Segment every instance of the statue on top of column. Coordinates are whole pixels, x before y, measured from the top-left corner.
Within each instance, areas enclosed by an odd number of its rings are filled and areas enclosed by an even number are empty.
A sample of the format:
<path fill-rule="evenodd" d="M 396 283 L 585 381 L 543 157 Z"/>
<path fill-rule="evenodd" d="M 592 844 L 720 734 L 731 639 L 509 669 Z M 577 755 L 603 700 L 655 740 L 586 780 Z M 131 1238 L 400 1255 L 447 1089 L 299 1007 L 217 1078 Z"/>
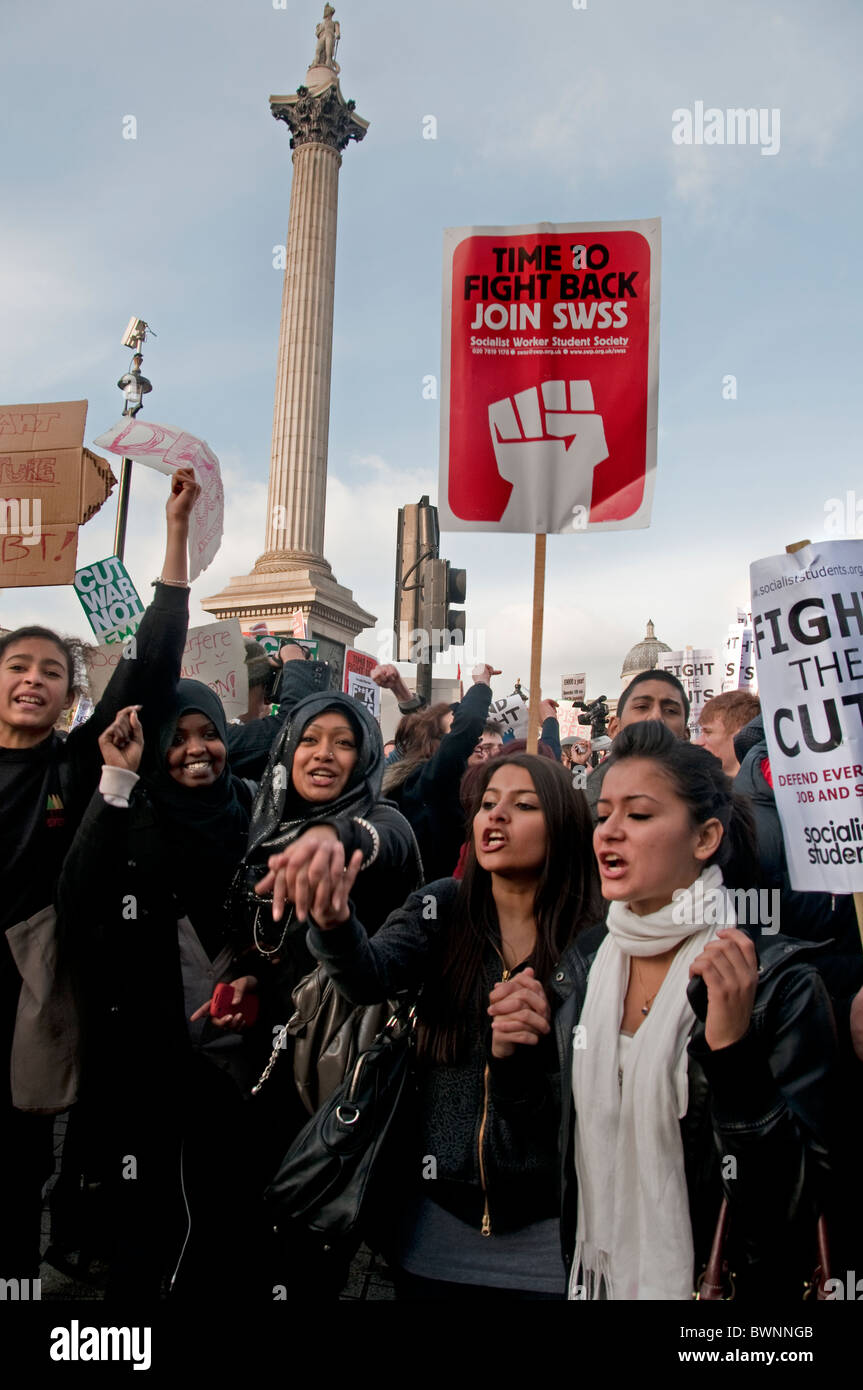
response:
<path fill-rule="evenodd" d="M 316 27 L 317 44 L 313 66 L 325 66 L 337 73 L 341 70 L 335 60 L 335 53 L 340 37 L 340 26 L 332 17 L 335 11 L 332 5 L 325 4 L 323 19 Z"/>

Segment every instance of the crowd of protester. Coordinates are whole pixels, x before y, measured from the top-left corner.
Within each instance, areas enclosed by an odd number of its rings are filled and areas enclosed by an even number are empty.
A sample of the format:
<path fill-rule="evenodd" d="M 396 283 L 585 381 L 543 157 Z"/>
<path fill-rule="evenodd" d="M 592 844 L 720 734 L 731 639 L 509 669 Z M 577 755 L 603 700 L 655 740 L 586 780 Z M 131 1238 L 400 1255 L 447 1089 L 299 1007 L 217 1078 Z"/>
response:
<path fill-rule="evenodd" d="M 757 698 L 739 691 L 708 701 L 691 743 L 687 694 L 672 674 L 647 670 L 625 688 L 609 726 L 609 755 L 594 768 L 587 735 L 561 743 L 554 701 L 543 701 L 536 754 L 489 719 L 494 667 L 482 664 L 458 703 L 423 706 L 393 666 L 378 667 L 373 678 L 397 697 L 401 718 L 390 746 L 361 702 L 328 689 L 328 668 L 291 645 L 273 659 L 250 643 L 248 714 L 230 726 L 209 687 L 179 677 L 188 617 L 186 541 L 196 482 L 183 470 L 171 479 L 165 564 L 133 645 L 88 719 L 63 736 L 55 728 L 80 691 L 82 655 L 75 643 L 35 625 L 0 637 L 0 840 L 6 946 L 0 954 L 5 1129 L 0 1154 L 0 1278 L 34 1278 L 39 1271 L 42 1192 L 53 1168 L 54 1105 L 21 1101 L 15 1047 L 27 967 L 12 946 L 19 923 L 49 922 L 56 954 L 54 986 L 73 1002 L 79 1072 L 52 1209 L 51 1260 L 85 1278 L 91 1260 L 105 1263 L 107 1296 L 202 1298 L 229 1266 L 249 1297 L 337 1298 L 356 1246 L 270 1222 L 263 1194 L 309 1116 L 292 1068 L 295 1036 L 283 1027 L 310 978 L 325 984 L 345 1017 L 399 997 L 415 1006 L 415 1109 L 379 1241 L 403 1300 L 689 1299 L 717 1249 L 738 1297 L 802 1299 L 829 1235 L 834 1273 L 854 1269 L 863 1252 L 856 1166 L 863 1030 L 863 954 L 852 900 L 791 889 Z M 27 1059 L 32 1089 L 51 1091 L 51 1054 Z"/>

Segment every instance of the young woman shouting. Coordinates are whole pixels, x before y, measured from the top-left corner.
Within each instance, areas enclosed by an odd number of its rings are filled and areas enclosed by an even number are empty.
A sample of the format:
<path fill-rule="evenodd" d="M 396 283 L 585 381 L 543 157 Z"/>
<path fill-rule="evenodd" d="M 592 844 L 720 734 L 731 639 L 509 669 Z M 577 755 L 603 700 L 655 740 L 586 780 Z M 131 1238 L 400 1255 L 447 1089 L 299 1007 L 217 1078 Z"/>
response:
<path fill-rule="evenodd" d="M 621 731 L 603 781 L 594 841 L 604 895 L 611 903 L 607 935 L 580 972 L 558 1022 L 561 1036 L 571 1038 L 571 1080 L 564 1107 L 564 1246 L 571 1268 L 571 1298 L 688 1300 L 708 1257 L 724 1195 L 728 1204 L 727 1255 L 739 1295 L 799 1298 L 815 1262 L 815 1231 L 824 1185 L 835 1030 L 825 986 L 807 958 L 808 944 L 765 934 L 758 943 L 737 926 L 730 888 L 749 888 L 755 880 L 754 839 L 750 815 L 712 754 L 676 739 L 661 723 L 650 720 Z"/>
<path fill-rule="evenodd" d="M 490 760 L 483 769 L 472 819 L 472 844 L 462 881 L 440 879 L 415 894 L 370 939 L 349 900 L 361 860 L 339 853 L 309 865 L 296 911 L 313 919 L 308 943 L 342 992 L 354 1003 L 376 1003 L 405 990 L 418 995 L 419 1112 L 415 1155 L 405 1155 L 406 1187 L 397 1253 L 402 1297 L 425 1299 L 563 1298 L 565 1285 L 558 1226 L 558 1142 L 560 1074 L 569 1052 L 556 1047 L 547 988 L 565 977 L 579 931 L 599 918 L 587 807 L 562 768 L 550 760 L 524 754 Z"/>

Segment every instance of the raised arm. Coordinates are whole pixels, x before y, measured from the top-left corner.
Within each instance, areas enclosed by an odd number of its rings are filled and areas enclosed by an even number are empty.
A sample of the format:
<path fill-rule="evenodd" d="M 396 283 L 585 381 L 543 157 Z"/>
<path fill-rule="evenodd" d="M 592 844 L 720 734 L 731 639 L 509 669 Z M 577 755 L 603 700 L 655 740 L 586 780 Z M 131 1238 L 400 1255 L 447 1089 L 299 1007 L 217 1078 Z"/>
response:
<path fill-rule="evenodd" d="M 542 723 L 541 728 L 540 741 L 549 747 L 556 760 L 561 762 L 561 748 L 559 723 L 557 715 L 557 702 L 549 699 L 543 699 L 540 705 L 540 711 Z"/>
<path fill-rule="evenodd" d="M 128 861 L 129 801 L 138 777 L 144 738 L 135 706 L 120 711 L 116 719 L 99 737 L 97 749 L 103 768 L 99 787 L 94 791 L 64 861 L 56 893 L 59 950 L 77 973 L 84 974 L 94 953 L 106 944 L 102 939 L 106 922 L 137 921 L 137 905 L 125 897 L 129 884 L 121 885 L 117 873 Z M 133 914 L 123 912 L 124 904 Z"/>
<path fill-rule="evenodd" d="M 492 696 L 490 685 L 491 676 L 496 673 L 490 665 L 474 667 L 474 682 L 456 709 L 450 731 L 443 737 L 435 754 L 421 767 L 416 781 L 417 795 L 422 799 L 433 803 L 441 799 L 447 800 L 458 793 L 458 787 L 470 756 L 480 738 L 487 719 Z"/>
<path fill-rule="evenodd" d="M 101 733 L 112 723 L 121 709 L 133 704 L 142 706 L 142 720 L 152 731 L 171 708 L 181 667 L 188 626 L 188 578 L 187 555 L 189 517 L 200 490 L 191 470 L 180 469 L 171 476 L 171 492 L 166 507 L 167 531 L 166 552 L 160 580 L 155 583 L 155 594 L 135 635 L 123 644 L 123 655 L 90 719 L 72 731 L 66 745 L 77 776 L 83 779 L 82 792 L 87 798 L 98 781 L 100 760 L 97 744 Z"/>

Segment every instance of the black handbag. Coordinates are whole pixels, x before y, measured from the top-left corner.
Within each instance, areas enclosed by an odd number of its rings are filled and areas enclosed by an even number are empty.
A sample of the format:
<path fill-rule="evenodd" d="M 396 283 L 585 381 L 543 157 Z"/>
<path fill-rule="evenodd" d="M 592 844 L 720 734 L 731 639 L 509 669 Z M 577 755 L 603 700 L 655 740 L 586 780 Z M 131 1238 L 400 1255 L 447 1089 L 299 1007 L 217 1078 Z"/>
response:
<path fill-rule="evenodd" d="M 339 992 L 320 964 L 314 972 L 304 978 L 293 991 L 292 997 L 296 1011 L 286 1026 L 286 1034 L 294 1038 L 293 1059 L 294 1081 L 307 1112 L 312 1116 L 353 1071 L 358 1059 L 374 1042 L 393 1014 L 394 1007 L 391 1003 L 369 1006 L 353 1006 Z"/>
<path fill-rule="evenodd" d="M 414 1109 L 414 1010 L 397 1012 L 355 1063 L 351 1072 L 311 1118 L 290 1147 L 265 1197 L 275 1223 L 283 1235 L 291 1225 L 334 1243 L 363 1240 L 376 1244 L 393 1213 L 395 1192 L 410 1165 L 406 1158 Z"/>
<path fill-rule="evenodd" d="M 707 1264 L 699 1278 L 692 1298 L 701 1301 L 729 1301 L 734 1299 L 736 1292 L 735 1277 L 730 1268 L 727 1256 L 729 1221 L 729 1206 L 727 1197 L 723 1197 Z M 829 1234 L 825 1217 L 823 1213 L 818 1216 L 815 1238 L 815 1262 L 812 1275 L 804 1282 L 802 1300 L 828 1301 L 827 1284 L 832 1282 L 830 1277 L 831 1263 Z"/>
<path fill-rule="evenodd" d="M 295 1011 L 276 1038 L 270 1058 L 259 1080 L 252 1088 L 252 1095 L 258 1095 L 282 1056 L 292 1051 L 294 1082 L 307 1113 L 312 1116 L 353 1071 L 359 1056 L 371 1046 L 398 1006 L 390 1002 L 369 1006 L 355 1006 L 340 994 L 323 966 L 319 965 L 303 978 L 291 993 Z M 286 1048 L 288 1038 L 293 1039 L 293 1049 Z"/>

